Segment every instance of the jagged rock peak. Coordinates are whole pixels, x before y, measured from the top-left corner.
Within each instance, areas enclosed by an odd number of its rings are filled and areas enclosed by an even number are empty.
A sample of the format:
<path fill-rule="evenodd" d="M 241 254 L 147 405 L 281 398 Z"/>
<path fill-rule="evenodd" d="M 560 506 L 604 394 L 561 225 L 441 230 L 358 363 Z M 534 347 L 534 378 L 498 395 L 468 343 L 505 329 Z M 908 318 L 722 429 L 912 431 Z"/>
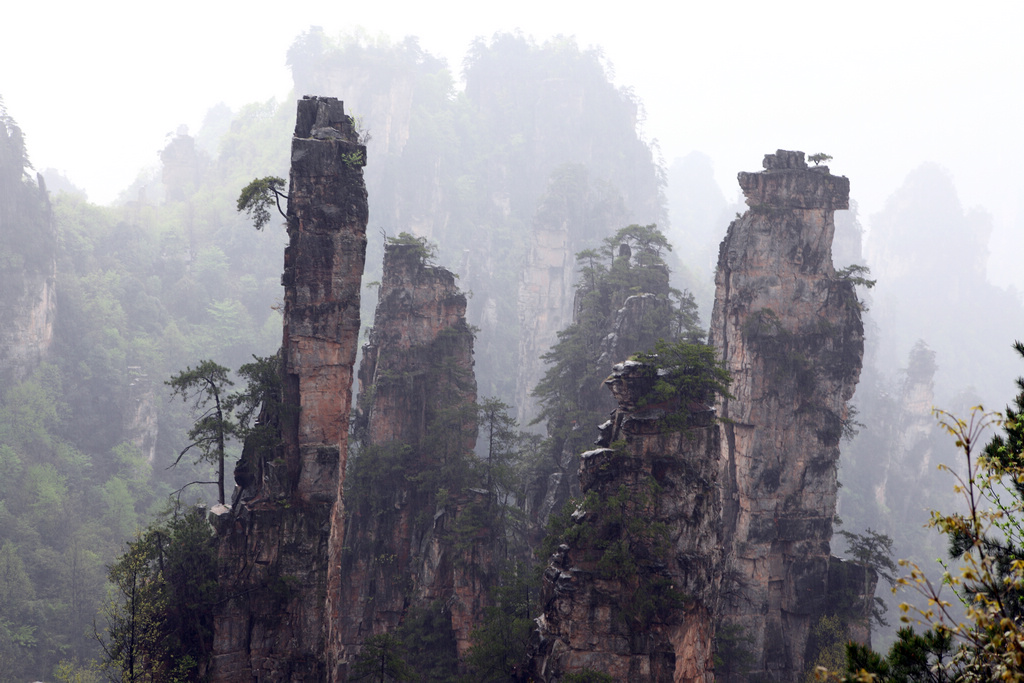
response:
<path fill-rule="evenodd" d="M 339 139 L 343 139 L 352 142 L 358 142 L 358 136 L 355 131 L 350 118 L 345 115 L 343 102 L 334 97 L 319 97 L 305 96 L 298 104 L 298 110 L 294 134 L 294 138 Z"/>
<path fill-rule="evenodd" d="M 849 181 L 846 177 L 830 175 L 828 166 L 807 167 L 803 152 L 779 150 L 774 154 L 765 155 L 763 163 L 764 171 L 756 173 L 742 172 L 738 173 L 738 180 L 748 205 L 753 209 L 765 207 L 840 210 L 849 209 Z"/>
<path fill-rule="evenodd" d="M 428 264 L 424 247 L 419 244 L 391 243 L 385 247 L 383 270 L 374 323 L 363 349 L 363 360 L 359 369 L 360 395 L 357 431 L 364 429 L 368 444 L 382 444 L 392 441 L 415 443 L 425 436 L 427 415 L 440 407 L 433 405 L 438 395 L 448 388 L 440 386 L 434 378 L 428 376 L 432 368 L 446 358 L 450 358 L 467 378 L 467 390 L 459 391 L 459 400 L 472 402 L 475 398 L 475 381 L 472 377 L 473 357 L 473 334 L 465 319 L 467 298 L 457 287 L 454 274 L 445 268 Z M 415 391 L 395 378 L 403 378 L 418 387 Z"/>
<path fill-rule="evenodd" d="M 360 394 L 354 432 L 362 447 L 347 473 L 345 546 L 340 556 L 340 610 L 335 621 L 332 647 L 336 651 L 334 680 L 344 680 L 368 637 L 392 632 L 430 612 L 434 629 L 442 642 L 435 655 L 453 660 L 469 650 L 472 630 L 481 624 L 490 588 L 497 579 L 497 553 L 477 542 L 466 548 L 455 542 L 458 517 L 472 507 L 476 511 L 489 492 L 470 489 L 453 472 L 456 461 L 467 467 L 475 444 L 475 416 L 476 382 L 473 372 L 473 331 L 465 321 L 466 299 L 450 270 L 429 264 L 429 249 L 415 237 L 411 242 L 387 243 L 374 321 L 359 370 Z M 403 475 L 382 483 L 376 477 L 387 467 L 399 468 Z M 441 497 L 425 480 L 443 480 L 446 493 Z M 438 433 L 448 436 L 440 446 Z"/>

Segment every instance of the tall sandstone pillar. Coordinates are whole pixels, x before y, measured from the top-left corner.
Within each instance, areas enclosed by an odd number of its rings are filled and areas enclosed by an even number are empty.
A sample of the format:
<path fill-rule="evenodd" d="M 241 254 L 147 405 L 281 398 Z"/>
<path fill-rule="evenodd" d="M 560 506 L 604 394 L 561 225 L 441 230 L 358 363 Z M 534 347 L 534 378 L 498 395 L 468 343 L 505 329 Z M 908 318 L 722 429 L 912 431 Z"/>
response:
<path fill-rule="evenodd" d="M 288 209 L 289 244 L 286 249 L 283 282 L 285 289 L 284 306 L 285 404 L 298 407 L 297 419 L 283 431 L 288 463 L 302 503 L 333 501 L 339 494 L 346 456 L 352 379 L 358 341 L 360 284 L 364 265 L 366 241 L 365 229 L 368 217 L 367 196 L 361 173 L 366 154 L 340 101 L 333 98 L 304 98 L 299 103 L 293 147 Z"/>
<path fill-rule="evenodd" d="M 280 427 L 280 444 L 248 440 L 235 473 L 239 485 L 230 511 L 219 510 L 213 517 L 219 538 L 220 585 L 227 600 L 218 606 L 215 618 L 212 680 L 216 683 L 236 683 L 328 680 L 331 613 L 337 612 L 338 561 L 342 530 L 341 490 L 347 452 L 347 429 L 359 325 L 359 288 L 365 258 L 367 199 L 362 173 L 366 153 L 340 103 L 336 98 L 307 97 L 299 102 L 293 141 L 284 273 L 285 301 L 283 348 L 283 408 L 275 416 L 265 412 L 260 418 Z"/>
<path fill-rule="evenodd" d="M 837 277 L 831 257 L 835 210 L 848 209 L 849 180 L 829 174 L 827 166 L 808 168 L 802 152 L 781 151 L 766 155 L 761 173 L 740 173 L 738 179 L 750 209 L 731 224 L 720 248 L 710 340 L 719 351 L 733 379 L 731 399 L 722 399 L 718 412 L 724 420 L 720 479 L 723 487 L 723 523 L 728 570 L 723 584 L 722 615 L 724 624 L 741 627 L 755 659 L 749 680 L 797 681 L 805 671 L 809 630 L 828 606 L 830 546 L 836 504 L 839 445 L 863 359 L 863 330 L 859 304 L 852 282 Z"/>
<path fill-rule="evenodd" d="M 465 319 L 467 301 L 450 270 L 427 263 L 427 255 L 420 244 L 387 244 L 374 322 L 359 370 L 360 393 L 355 424 L 361 443 L 360 459 L 349 472 L 353 478 L 346 506 L 345 547 L 340 558 L 340 591 L 343 609 L 332 615 L 332 652 L 335 680 L 344 680 L 368 637 L 385 632 L 393 634 L 413 611 L 431 611 L 443 617 L 434 622 L 439 631 L 437 640 L 449 643 L 451 651 L 435 653 L 439 658 L 467 653 L 472 629 L 480 625 L 497 572 L 499 554 L 485 538 L 467 538 L 457 531 L 458 519 L 477 498 L 491 495 L 482 489 L 466 490 L 447 464 L 474 460 L 476 382 L 473 370 L 473 332 Z M 384 481 L 381 472 L 399 471 Z M 443 498 L 436 493 L 439 486 L 448 490 Z"/>

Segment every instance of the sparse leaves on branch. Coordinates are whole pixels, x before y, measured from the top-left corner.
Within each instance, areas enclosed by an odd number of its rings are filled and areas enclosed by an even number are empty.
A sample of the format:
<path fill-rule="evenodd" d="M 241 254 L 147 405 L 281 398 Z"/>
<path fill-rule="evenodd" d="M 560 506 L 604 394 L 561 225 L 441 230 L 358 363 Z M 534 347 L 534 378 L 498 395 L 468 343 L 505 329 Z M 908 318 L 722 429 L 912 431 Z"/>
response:
<path fill-rule="evenodd" d="M 853 264 L 836 271 L 836 279 L 852 282 L 855 285 L 862 286 L 871 289 L 878 281 L 866 278 L 870 273 L 870 269 L 866 266 Z"/>
<path fill-rule="evenodd" d="M 1024 476 L 1024 442 L 1021 416 L 1024 411 L 1024 378 L 1016 380 L 1020 392 L 1004 416 L 975 407 L 967 420 L 939 410 L 934 411 L 941 427 L 951 436 L 964 458 L 957 470 L 941 465 L 955 480 L 954 491 L 961 497 L 961 506 L 952 513 L 933 511 L 930 525 L 948 538 L 951 563 L 943 563 L 942 582 L 933 582 L 918 565 L 902 559 L 900 564 L 911 572 L 896 583 L 910 588 L 926 601 L 926 605 L 900 604 L 902 622 L 925 627 L 923 633 L 904 627 L 886 657 L 861 646 L 849 645 L 846 676 L 830 673 L 827 680 L 870 680 L 885 682 L 919 680 L 942 682 L 1024 680 Z M 1024 344 L 1013 344 L 1019 354 L 1024 357 Z M 985 444 L 990 428 L 999 432 Z M 963 615 L 953 605 L 962 604 Z"/>
<path fill-rule="evenodd" d="M 255 179 L 242 189 L 237 202 L 237 212 L 245 211 L 257 230 L 262 230 L 270 219 L 269 207 L 275 206 L 282 216 L 287 217 L 280 203 L 281 198 L 288 199 L 287 195 L 282 191 L 285 186 L 285 180 L 275 176 L 268 176 Z"/>
<path fill-rule="evenodd" d="M 180 453 L 174 464 L 178 464 L 183 456 L 194 448 L 199 452 L 200 458 L 218 465 L 218 502 L 225 503 L 224 474 L 225 442 L 237 429 L 227 402 L 226 390 L 234 384 L 228 377 L 228 369 L 210 360 L 203 360 L 194 369 L 189 367 L 173 376 L 165 383 L 172 388 L 172 394 L 181 397 L 184 402 L 191 402 L 192 409 L 197 418 L 188 434 L 190 442 Z"/>
<path fill-rule="evenodd" d="M 808 157 L 808 161 L 813 162 L 816 166 L 833 159 L 833 156 L 823 153 L 816 153 Z"/>

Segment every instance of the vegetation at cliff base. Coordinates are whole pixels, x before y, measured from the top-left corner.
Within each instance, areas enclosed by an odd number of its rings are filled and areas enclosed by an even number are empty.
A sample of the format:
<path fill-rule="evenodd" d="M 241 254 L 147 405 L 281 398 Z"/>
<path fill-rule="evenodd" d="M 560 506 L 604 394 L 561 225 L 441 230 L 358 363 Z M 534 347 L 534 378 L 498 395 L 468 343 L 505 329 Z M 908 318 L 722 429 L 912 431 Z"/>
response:
<path fill-rule="evenodd" d="M 909 680 L 956 681 L 1024 680 L 1024 630 L 1022 624 L 1024 585 L 1024 447 L 1024 377 L 1016 381 L 1020 391 L 1003 416 L 977 407 L 966 420 L 944 411 L 935 411 L 941 425 L 955 442 L 964 460 L 957 469 L 940 466 L 951 473 L 963 505 L 958 512 L 932 512 L 931 526 L 947 538 L 949 562 L 943 562 L 942 584 L 934 583 L 916 563 L 900 561 L 911 572 L 898 583 L 926 598 L 926 607 L 906 602 L 900 605 L 902 622 L 925 627 L 922 632 L 909 627 L 901 628 L 896 641 L 885 656 L 853 643 L 848 646 L 846 674 L 821 674 L 843 680 L 905 681 Z M 1020 356 L 1024 357 L 1024 344 L 1013 345 Z M 963 619 L 953 607 L 958 603 L 963 606 Z M 1000 433 L 987 437 L 990 429 L 1000 429 Z"/>
<path fill-rule="evenodd" d="M 371 636 L 365 642 L 360 654 L 354 662 L 348 681 L 366 681 L 372 683 L 383 683 L 407 681 L 415 680 L 414 671 L 405 661 L 402 657 L 402 644 L 400 640 L 390 634 L 384 633 Z"/>
<path fill-rule="evenodd" d="M 182 512 L 175 510 L 161 523 L 152 525 L 134 541 L 128 543 L 124 553 L 109 567 L 108 578 L 113 590 L 103 610 L 103 630 L 97 634 L 104 653 L 104 665 L 111 679 L 129 683 L 171 683 L 206 680 L 213 647 L 213 607 L 219 598 L 215 538 L 205 518 L 205 508 Z"/>

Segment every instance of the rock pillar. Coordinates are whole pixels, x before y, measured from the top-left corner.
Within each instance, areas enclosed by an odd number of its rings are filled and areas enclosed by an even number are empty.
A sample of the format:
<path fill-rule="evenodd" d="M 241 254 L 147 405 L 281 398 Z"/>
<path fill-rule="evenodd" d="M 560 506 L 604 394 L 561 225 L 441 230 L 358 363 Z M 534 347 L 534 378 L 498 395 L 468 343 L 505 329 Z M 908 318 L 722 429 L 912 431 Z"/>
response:
<path fill-rule="evenodd" d="M 580 471 L 583 500 L 560 535 L 558 547 L 543 577 L 543 604 L 531 673 L 540 681 L 558 681 L 566 674 L 587 669 L 608 673 L 617 681 L 709 683 L 714 679 L 712 647 L 721 576 L 720 503 L 718 492 L 719 431 L 707 406 L 671 407 L 691 412 L 686 429 L 666 423 L 666 405 L 640 408 L 655 379 L 657 369 L 630 360 L 616 366 L 606 383 L 619 403 L 610 420 L 601 426 L 600 448 L 583 453 Z"/>
<path fill-rule="evenodd" d="M 827 608 L 831 535 L 836 506 L 839 444 L 848 415 L 847 405 L 859 378 L 863 353 L 862 311 L 851 281 L 838 277 L 831 259 L 834 211 L 848 208 L 849 180 L 829 174 L 827 166 L 808 168 L 802 152 L 779 151 L 765 156 L 763 172 L 738 174 L 749 210 L 731 224 L 720 248 L 710 338 L 732 376 L 731 399 L 722 399 L 719 408 L 723 423 L 721 473 L 728 584 L 723 586 L 723 622 L 749 641 L 754 663 L 746 676 L 766 680 L 797 681 L 805 670 L 809 629 Z"/>
<path fill-rule="evenodd" d="M 368 637 L 385 632 L 394 634 L 412 612 L 429 613 L 440 644 L 435 656 L 453 661 L 469 649 L 471 630 L 481 623 L 490 590 L 497 578 L 496 554 L 488 541 L 458 522 L 463 513 L 487 510 L 488 490 L 468 488 L 477 482 L 470 479 L 476 433 L 473 333 L 465 319 L 467 301 L 450 270 L 428 264 L 426 245 L 416 242 L 386 245 L 378 303 L 359 373 L 360 398 L 354 429 L 362 445 L 350 468 L 346 502 L 345 542 L 339 565 L 339 592 L 343 608 L 332 614 L 335 680 L 343 680 Z"/>
<path fill-rule="evenodd" d="M 307 97 L 299 102 L 293 142 L 287 223 L 289 237 L 284 274 L 285 299 L 281 409 L 271 416 L 265 405 L 261 420 L 279 427 L 281 440 L 248 440 L 234 475 L 238 483 L 232 509 L 213 510 L 219 539 L 220 585 L 226 598 L 215 614 L 213 669 L 210 678 L 217 683 L 236 683 L 328 680 L 331 615 L 336 614 L 342 512 L 340 498 L 347 451 L 348 418 L 359 325 L 359 288 L 365 254 L 367 198 L 361 174 L 366 154 L 339 100 L 323 97 Z"/>

